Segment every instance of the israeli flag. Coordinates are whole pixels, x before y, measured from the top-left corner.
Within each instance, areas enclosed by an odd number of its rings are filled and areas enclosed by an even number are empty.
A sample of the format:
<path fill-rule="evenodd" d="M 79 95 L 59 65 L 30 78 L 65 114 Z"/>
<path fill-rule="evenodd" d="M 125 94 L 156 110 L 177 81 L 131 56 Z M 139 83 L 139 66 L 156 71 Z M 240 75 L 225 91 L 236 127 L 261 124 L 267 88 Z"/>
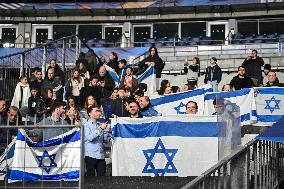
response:
<path fill-rule="evenodd" d="M 207 84 L 203 85 L 197 88 L 198 89 L 204 89 L 205 93 L 209 92 L 213 92 L 213 89 L 211 84 Z"/>
<path fill-rule="evenodd" d="M 13 159 L 14 155 L 15 145 L 16 140 L 14 139 L 8 146 L 5 150 L 5 151 L 2 155 L 0 159 L 0 180 L 4 180 L 6 176 L 7 173 L 9 173 L 9 167 L 11 166 Z"/>
<path fill-rule="evenodd" d="M 256 104 L 256 108 L 257 118 L 258 122 L 257 125 L 271 125 L 279 120 L 284 114 L 284 88 L 276 87 L 266 87 L 262 88 L 258 88 L 257 90 L 258 90 L 257 94 L 255 98 Z"/>
<path fill-rule="evenodd" d="M 156 91 L 156 72 L 154 67 L 153 66 L 149 66 L 146 71 L 137 78 L 139 83 L 143 83 L 147 84 L 147 90 L 145 95 L 148 96 L 153 95 Z"/>
<path fill-rule="evenodd" d="M 105 67 L 107 71 L 115 83 L 116 86 L 119 86 L 120 84 L 120 80 L 118 74 L 114 71 L 116 70 L 114 70 L 110 67 L 108 65 L 104 64 Z"/>
<path fill-rule="evenodd" d="M 113 132 L 112 167 L 112 176 L 178 176 L 182 177 L 191 176 L 198 176 L 218 162 L 218 139 L 217 116 L 184 115 L 159 117 L 141 118 L 124 118 L 120 117 L 116 120 L 112 120 Z"/>
<path fill-rule="evenodd" d="M 186 105 L 188 101 L 194 101 L 196 102 L 198 106 L 198 110 L 197 114 L 203 115 L 204 103 L 204 96 L 205 92 L 204 89 L 198 89 L 190 91 L 175 93 L 163 96 L 151 98 L 150 96 L 152 106 L 157 112 L 162 114 L 163 115 L 169 115 L 186 114 Z"/>
<path fill-rule="evenodd" d="M 216 112 L 213 103 L 214 100 L 217 96 L 229 101 L 234 105 L 235 105 L 239 106 L 240 110 L 241 124 L 244 125 L 254 123 L 256 122 L 256 111 L 254 94 L 254 90 L 252 89 L 247 88 L 245 89 L 233 91 L 215 92 L 207 93 L 205 94 L 204 115 L 212 115 L 216 114 Z"/>
<path fill-rule="evenodd" d="M 10 173 L 8 177 L 8 182 L 26 181 L 30 181 L 43 180 L 47 181 L 54 180 L 78 180 L 79 176 L 80 164 L 80 145 L 80 131 L 77 127 L 63 134 L 43 142 L 34 142 L 30 140 L 23 129 L 19 129 L 16 141 L 14 154 L 13 161 L 10 168 Z"/>

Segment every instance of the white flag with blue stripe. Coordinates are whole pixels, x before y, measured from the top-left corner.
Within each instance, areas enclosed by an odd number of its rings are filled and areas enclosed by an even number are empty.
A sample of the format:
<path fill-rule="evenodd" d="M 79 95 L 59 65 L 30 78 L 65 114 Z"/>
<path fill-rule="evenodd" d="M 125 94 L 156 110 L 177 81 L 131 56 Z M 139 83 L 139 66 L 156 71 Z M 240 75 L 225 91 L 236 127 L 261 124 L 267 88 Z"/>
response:
<path fill-rule="evenodd" d="M 10 168 L 10 172 L 8 178 L 10 182 L 24 181 L 49 180 L 79 180 L 80 160 L 80 131 L 77 127 L 63 134 L 43 142 L 34 142 L 29 139 L 23 129 L 19 129 L 17 136 L 14 154 L 13 161 Z"/>
<path fill-rule="evenodd" d="M 234 105 L 235 105 L 239 106 L 240 110 L 241 123 L 242 125 L 249 124 L 256 122 L 256 111 L 254 94 L 254 90 L 252 89 L 247 88 L 245 89 L 233 91 L 215 92 L 207 93 L 205 94 L 204 115 L 212 115 L 216 114 L 213 103 L 214 100 L 217 96 L 224 99 L 229 101 Z"/>
<path fill-rule="evenodd" d="M 150 96 L 152 106 L 157 112 L 162 114 L 163 115 L 171 115 L 182 114 L 186 114 L 186 105 L 188 101 L 194 101 L 196 102 L 198 106 L 198 110 L 197 114 L 203 115 L 204 101 L 204 96 L 205 92 L 204 89 L 197 89 L 195 90 L 190 91 L 175 93 L 163 96 L 151 98 Z"/>
<path fill-rule="evenodd" d="M 174 116 L 142 118 L 135 119 L 127 118 L 119 118 L 112 120 L 114 142 L 112 152 L 112 176 L 179 176 L 183 177 L 188 176 L 198 176 L 218 162 L 218 137 L 217 116 L 182 115 Z"/>
<path fill-rule="evenodd" d="M 0 180 L 4 180 L 7 175 L 7 172 L 9 175 L 9 167 L 11 166 L 13 159 L 14 155 L 15 145 L 16 140 L 14 139 L 8 146 L 5 150 L 5 152 L 1 155 L 0 164 Z"/>
<path fill-rule="evenodd" d="M 110 67 L 109 66 L 105 64 L 106 65 L 104 65 L 107 71 L 115 83 L 116 86 L 119 86 L 120 82 L 119 76 L 118 75 L 115 71 L 115 70 Z"/>
<path fill-rule="evenodd" d="M 154 67 L 153 66 L 149 66 L 146 71 L 137 78 L 139 83 L 143 83 L 147 84 L 147 90 L 145 94 L 147 96 L 153 95 L 156 91 L 156 72 Z"/>
<path fill-rule="evenodd" d="M 258 90 L 257 94 L 255 98 L 256 102 L 256 111 L 257 115 L 258 125 L 271 125 L 279 120 L 284 114 L 284 88 L 278 87 L 266 87 L 262 88 L 258 88 Z"/>

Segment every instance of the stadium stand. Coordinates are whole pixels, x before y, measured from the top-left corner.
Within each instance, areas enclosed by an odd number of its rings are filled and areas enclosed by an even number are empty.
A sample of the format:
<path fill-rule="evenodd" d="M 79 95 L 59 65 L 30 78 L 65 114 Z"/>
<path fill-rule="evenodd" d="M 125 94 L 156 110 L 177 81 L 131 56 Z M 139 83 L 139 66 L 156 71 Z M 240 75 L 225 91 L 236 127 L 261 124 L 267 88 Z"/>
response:
<path fill-rule="evenodd" d="M 284 47 L 284 1 L 268 0 L 200 0 L 102 1 L 95 2 L 83 1 L 46 1 L 39 3 L 32 0 L 0 3 L 0 35 L 1 39 L 0 64 L 0 182 L 4 188 L 46 188 L 82 187 L 154 188 L 282 188 L 284 175 L 282 130 L 270 130 L 259 138 L 254 138 L 271 126 L 283 125 Z M 235 77 L 245 59 L 253 59 L 253 49 L 271 71 L 267 73 L 266 83 L 258 83 L 252 88 L 222 92 L 222 87 Z M 218 92 L 212 93 L 212 86 L 205 85 L 204 78 L 213 83 L 215 67 L 213 60 L 217 60 L 222 78 L 218 84 Z M 187 108 L 195 108 L 195 115 L 186 118 Z M 263 73 L 263 65 L 256 67 Z M 189 102 L 195 106 L 187 107 Z M 105 144 L 111 139 L 115 142 Z M 164 127 L 168 124 L 172 129 Z M 109 176 L 99 178 L 93 176 Z"/>

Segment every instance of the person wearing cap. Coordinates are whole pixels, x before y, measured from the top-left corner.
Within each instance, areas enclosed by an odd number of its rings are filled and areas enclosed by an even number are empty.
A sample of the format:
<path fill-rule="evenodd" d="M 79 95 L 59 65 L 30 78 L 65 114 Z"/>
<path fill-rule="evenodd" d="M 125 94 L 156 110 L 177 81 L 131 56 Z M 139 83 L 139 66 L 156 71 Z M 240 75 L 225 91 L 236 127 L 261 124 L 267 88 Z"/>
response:
<path fill-rule="evenodd" d="M 218 91 L 218 85 L 220 82 L 222 78 L 222 73 L 221 69 L 217 64 L 217 59 L 214 57 L 213 56 L 210 60 L 210 65 L 206 68 L 205 75 L 204 83 L 207 84 L 211 84 L 214 92 Z"/>
<path fill-rule="evenodd" d="M 258 56 L 257 55 L 257 50 L 255 49 L 253 49 L 251 53 L 244 61 L 242 65 L 242 66 L 246 68 L 246 72 L 248 77 L 249 77 L 253 80 L 254 84 L 254 86 L 257 86 L 263 82 L 262 79 L 262 72 L 261 68 L 264 64 L 264 62 L 262 58 Z"/>
<path fill-rule="evenodd" d="M 269 64 L 265 64 L 264 67 L 264 69 L 262 73 L 263 80 L 263 84 L 266 84 L 268 81 L 268 74 L 271 70 L 271 65 Z"/>

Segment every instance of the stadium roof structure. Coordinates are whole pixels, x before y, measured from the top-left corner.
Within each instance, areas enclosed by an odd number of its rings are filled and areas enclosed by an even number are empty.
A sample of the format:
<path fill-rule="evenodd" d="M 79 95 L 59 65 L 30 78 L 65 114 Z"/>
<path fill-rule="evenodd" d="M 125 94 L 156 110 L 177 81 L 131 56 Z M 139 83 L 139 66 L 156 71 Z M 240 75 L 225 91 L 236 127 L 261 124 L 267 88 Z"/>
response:
<path fill-rule="evenodd" d="M 56 16 L 54 17 L 69 16 L 125 16 L 154 15 L 177 14 L 187 14 L 210 13 L 222 13 L 247 12 L 261 11 L 282 10 L 276 14 L 284 14 L 284 0 L 275 0 L 275 2 L 272 0 L 189 0 L 151 0 L 147 1 L 127 2 L 88 2 L 66 3 L 0 3 L 0 17 L 49 17 Z M 5 19 L 1 19 L 1 21 L 5 21 Z M 208 16 L 212 18 L 212 15 Z"/>
<path fill-rule="evenodd" d="M 61 10 L 92 9 L 122 9 L 120 8 L 127 9 L 143 8 L 154 7 L 175 7 L 198 6 L 203 6 L 207 5 L 207 6 L 230 5 L 239 5 L 243 4 L 245 5 L 252 4 L 267 3 L 271 3 L 274 1 L 258 0 L 189 0 L 151 0 L 147 1 L 125 2 L 97 2 L 83 3 L 85 2 L 75 3 L 0 3 L 0 10 L 19 10 L 34 9 L 39 10 L 56 9 Z M 280 2 L 279 0 L 274 2 Z"/>

